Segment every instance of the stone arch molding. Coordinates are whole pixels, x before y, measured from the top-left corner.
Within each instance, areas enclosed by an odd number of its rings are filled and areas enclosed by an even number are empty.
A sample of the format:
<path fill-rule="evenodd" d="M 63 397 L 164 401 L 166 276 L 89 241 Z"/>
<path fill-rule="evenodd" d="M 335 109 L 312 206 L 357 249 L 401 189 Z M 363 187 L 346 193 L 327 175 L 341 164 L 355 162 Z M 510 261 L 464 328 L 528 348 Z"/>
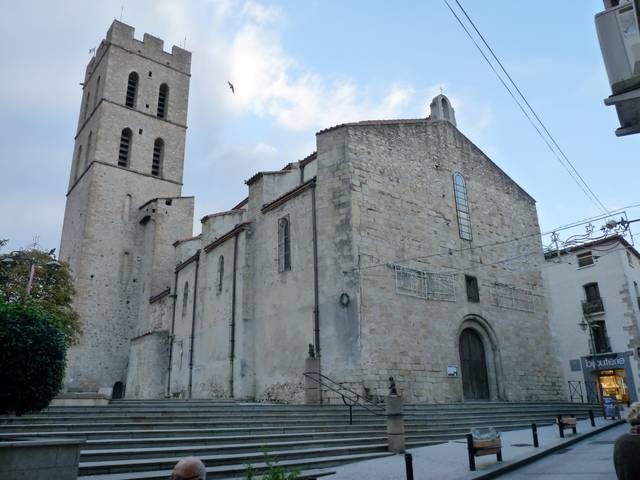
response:
<path fill-rule="evenodd" d="M 504 390 L 504 380 L 498 338 L 491 324 L 485 319 L 478 315 L 466 315 L 462 320 L 457 332 L 455 339 L 455 351 L 459 353 L 459 347 L 460 337 L 463 331 L 467 329 L 472 329 L 480 336 L 485 352 L 485 356 L 489 386 L 490 401 L 499 401 L 506 400 L 506 396 Z"/>

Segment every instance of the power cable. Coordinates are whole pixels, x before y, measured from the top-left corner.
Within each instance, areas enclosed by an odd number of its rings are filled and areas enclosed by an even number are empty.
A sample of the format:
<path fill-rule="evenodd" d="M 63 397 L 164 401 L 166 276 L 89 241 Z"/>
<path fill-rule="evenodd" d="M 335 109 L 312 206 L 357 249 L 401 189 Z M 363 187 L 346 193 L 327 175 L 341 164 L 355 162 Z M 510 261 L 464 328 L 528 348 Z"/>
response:
<path fill-rule="evenodd" d="M 577 171 L 569 160 L 569 167 L 547 139 L 513 92 L 496 69 L 485 53 L 461 19 L 451 6 L 447 0 L 443 0 L 446 5 L 454 16 L 469 38 L 474 44 L 486 62 L 517 105 L 557 160 L 563 167 L 578 186 L 594 205 L 604 213 L 608 210 L 595 194 Z M 537 115 L 530 106 L 528 101 L 523 97 L 524 101 L 538 120 L 540 121 Z M 553 143 L 558 145 L 550 134 L 549 135 Z M 514 83 L 514 85 L 519 94 L 523 95 Z M 540 122 L 543 129 L 548 133 L 546 127 Z M 469 19 L 475 30 L 478 31 L 473 22 Z M 573 174 L 572 168 L 577 173 Z M 465 11 L 465 16 L 469 17 Z M 482 37 L 484 43 L 488 46 Z M 559 149 L 563 155 L 565 154 Z M 493 53 L 490 47 L 489 50 Z"/>
<path fill-rule="evenodd" d="M 614 214 L 626 209 L 640 206 L 640 204 L 635 204 L 624 207 L 620 209 L 607 212 L 603 215 L 592 217 L 566 224 L 544 232 L 537 232 L 504 240 L 478 245 L 467 246 L 460 248 L 454 249 L 446 247 L 442 247 L 443 251 L 435 253 L 426 253 L 412 257 L 394 260 L 392 262 L 403 262 L 419 260 L 424 260 L 436 257 L 450 255 L 454 253 L 460 253 L 466 251 L 471 251 L 500 246 L 532 238 L 537 236 L 542 237 L 549 234 L 570 228 L 586 223 L 590 221 L 600 219 L 610 214 Z M 361 271 L 388 265 L 389 261 L 354 267 L 350 271 Z"/>
<path fill-rule="evenodd" d="M 459 1 L 460 0 L 454 0 L 457 4 L 480 38 L 498 64 L 518 93 L 529 109 L 533 114 L 552 142 L 574 172 L 582 182 L 598 203 L 600 207 L 606 211 L 607 209 L 590 187 L 558 144 L 553 136 L 549 131 L 529 102 L 506 69 L 484 37 Z"/>

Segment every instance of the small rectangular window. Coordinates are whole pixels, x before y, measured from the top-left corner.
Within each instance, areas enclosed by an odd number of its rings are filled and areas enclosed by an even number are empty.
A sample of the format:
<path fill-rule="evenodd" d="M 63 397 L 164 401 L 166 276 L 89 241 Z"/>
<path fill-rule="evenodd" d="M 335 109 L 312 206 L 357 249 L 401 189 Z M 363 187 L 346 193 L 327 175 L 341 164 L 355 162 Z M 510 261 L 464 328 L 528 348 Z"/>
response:
<path fill-rule="evenodd" d="M 479 302 L 479 289 L 478 285 L 477 278 L 473 276 L 465 275 L 465 281 L 466 285 L 467 297 L 468 301 L 473 302 Z"/>
<path fill-rule="evenodd" d="M 591 251 L 583 253 L 577 255 L 578 265 L 579 268 L 594 264 L 594 260 Z"/>

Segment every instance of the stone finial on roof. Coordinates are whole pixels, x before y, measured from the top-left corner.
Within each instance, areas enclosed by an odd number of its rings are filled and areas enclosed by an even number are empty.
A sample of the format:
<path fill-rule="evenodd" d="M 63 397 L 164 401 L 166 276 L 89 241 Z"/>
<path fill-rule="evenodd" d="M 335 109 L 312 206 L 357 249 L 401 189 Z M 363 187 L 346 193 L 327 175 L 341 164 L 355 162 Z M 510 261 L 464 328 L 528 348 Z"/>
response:
<path fill-rule="evenodd" d="M 445 120 L 451 122 L 454 126 L 458 126 L 457 125 L 455 117 L 455 113 L 450 101 L 445 95 L 439 94 L 431 101 L 430 108 L 431 112 L 430 117 L 433 120 Z"/>

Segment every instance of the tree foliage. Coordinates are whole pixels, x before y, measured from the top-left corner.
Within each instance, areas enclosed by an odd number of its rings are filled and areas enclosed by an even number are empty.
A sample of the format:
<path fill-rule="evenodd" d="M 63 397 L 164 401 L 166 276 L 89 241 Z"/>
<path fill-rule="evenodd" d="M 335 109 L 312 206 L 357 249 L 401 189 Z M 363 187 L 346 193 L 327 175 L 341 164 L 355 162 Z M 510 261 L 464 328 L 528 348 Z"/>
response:
<path fill-rule="evenodd" d="M 35 304 L 25 305 L 0 303 L 0 414 L 13 412 L 19 415 L 25 412 L 41 410 L 47 406 L 51 400 L 59 391 L 63 382 L 66 358 L 65 336 L 55 325 L 56 320 L 53 315 Z"/>
<path fill-rule="evenodd" d="M 9 304 L 17 304 L 36 305 L 51 314 L 50 321 L 64 333 L 66 345 L 70 345 L 76 342 L 80 334 L 80 325 L 78 316 L 72 307 L 72 300 L 75 292 L 69 266 L 64 262 L 57 261 L 48 253 L 35 249 L 18 251 L 6 254 L 0 254 L 0 301 Z M 33 278 L 30 292 L 26 291 L 31 273 L 33 265 Z"/>

